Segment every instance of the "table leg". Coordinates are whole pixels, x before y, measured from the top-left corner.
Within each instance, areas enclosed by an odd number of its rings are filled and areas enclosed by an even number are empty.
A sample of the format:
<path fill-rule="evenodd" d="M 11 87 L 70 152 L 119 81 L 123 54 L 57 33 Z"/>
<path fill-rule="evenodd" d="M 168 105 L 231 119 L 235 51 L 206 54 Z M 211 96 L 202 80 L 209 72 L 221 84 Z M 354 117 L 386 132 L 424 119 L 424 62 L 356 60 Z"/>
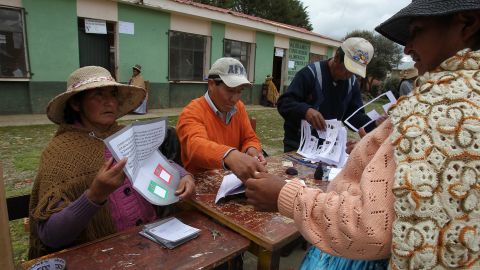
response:
<path fill-rule="evenodd" d="M 257 256 L 257 269 L 260 270 L 275 270 L 279 269 L 280 256 L 279 251 L 271 251 L 264 248 L 252 242 L 248 250 Z"/>

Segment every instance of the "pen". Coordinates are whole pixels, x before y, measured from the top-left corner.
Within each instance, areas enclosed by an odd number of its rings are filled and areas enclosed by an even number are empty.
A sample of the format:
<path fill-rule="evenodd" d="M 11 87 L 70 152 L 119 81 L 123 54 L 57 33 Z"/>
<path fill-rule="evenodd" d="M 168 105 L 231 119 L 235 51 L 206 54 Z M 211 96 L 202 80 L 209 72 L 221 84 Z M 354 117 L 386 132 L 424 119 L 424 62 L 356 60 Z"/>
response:
<path fill-rule="evenodd" d="M 305 166 L 308 167 L 312 168 L 316 168 L 318 166 L 316 165 L 311 163 L 303 160 L 299 158 L 297 158 L 288 154 L 286 154 L 288 155 L 284 157 L 292 161 L 294 161 L 300 163 Z"/>

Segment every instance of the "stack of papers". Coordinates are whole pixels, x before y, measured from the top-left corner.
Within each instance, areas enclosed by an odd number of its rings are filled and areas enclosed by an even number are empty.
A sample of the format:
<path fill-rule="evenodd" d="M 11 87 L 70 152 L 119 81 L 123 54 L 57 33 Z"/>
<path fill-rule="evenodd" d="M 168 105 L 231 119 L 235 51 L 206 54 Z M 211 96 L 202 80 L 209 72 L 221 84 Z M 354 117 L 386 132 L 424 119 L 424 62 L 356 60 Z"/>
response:
<path fill-rule="evenodd" d="M 154 223 L 145 225 L 142 231 L 138 232 L 143 236 L 168 248 L 172 249 L 198 236 L 201 230 L 190 226 L 185 224 L 176 218 L 172 217 L 171 218 L 167 218 Z"/>
<path fill-rule="evenodd" d="M 301 125 L 302 125 L 300 146 L 297 153 L 303 156 L 308 160 L 314 162 L 322 162 L 329 165 L 333 165 L 337 167 L 342 167 L 346 162 L 347 156 L 346 152 L 347 130 L 340 121 L 333 119 L 335 120 L 326 120 L 327 127 L 325 131 L 315 130 L 307 121 L 302 120 Z"/>
<path fill-rule="evenodd" d="M 242 182 L 238 177 L 233 174 L 229 174 L 229 175 L 224 176 L 220 187 L 217 193 L 215 201 L 216 205 L 222 198 L 232 195 L 243 193 L 245 192 L 245 187 Z"/>

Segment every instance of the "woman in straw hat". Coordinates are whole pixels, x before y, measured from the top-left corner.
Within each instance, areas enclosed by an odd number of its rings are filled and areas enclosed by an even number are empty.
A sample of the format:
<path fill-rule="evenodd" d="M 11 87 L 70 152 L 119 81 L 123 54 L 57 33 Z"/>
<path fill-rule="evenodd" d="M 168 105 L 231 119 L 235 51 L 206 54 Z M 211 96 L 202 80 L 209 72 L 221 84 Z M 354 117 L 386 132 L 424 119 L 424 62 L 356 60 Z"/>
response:
<path fill-rule="evenodd" d="M 331 182 L 327 191 L 305 187 L 298 181 L 286 182 L 280 178 L 262 173 L 246 181 L 246 194 L 249 202 L 259 209 L 274 210 L 294 219 L 299 230 L 306 239 L 316 246 L 307 253 L 301 269 L 384 269 L 387 265 L 372 265 L 370 260 L 389 260 L 390 269 L 480 269 L 480 40 L 480 0 L 416 0 L 376 28 L 381 34 L 405 47 L 405 53 L 411 55 L 419 72 L 412 95 L 400 98 L 389 112 L 390 118 L 362 139 L 352 152 L 345 167 Z"/>
<path fill-rule="evenodd" d="M 30 218 L 31 224 L 29 257 L 34 258 L 68 246 L 76 245 L 96 239 L 130 227 L 155 220 L 157 216 L 156 209 L 135 191 L 122 171 L 127 161 L 122 160 L 115 164 L 102 140 L 122 128 L 115 120 L 128 113 L 139 105 L 145 96 L 145 89 L 117 83 L 105 68 L 93 66 L 78 68 L 68 78 L 66 91 L 51 100 L 47 108 L 47 117 L 60 127 L 45 150 L 43 151 L 39 168 L 30 199 Z M 182 200 L 192 195 L 195 187 L 193 178 L 179 166 L 172 163 L 180 172 L 182 178 L 176 193 Z"/>
<path fill-rule="evenodd" d="M 402 78 L 399 84 L 398 90 L 399 94 L 399 96 L 406 96 L 411 93 L 413 89 L 413 85 L 414 81 L 418 75 L 418 71 L 415 67 L 404 70 L 402 73 Z"/>

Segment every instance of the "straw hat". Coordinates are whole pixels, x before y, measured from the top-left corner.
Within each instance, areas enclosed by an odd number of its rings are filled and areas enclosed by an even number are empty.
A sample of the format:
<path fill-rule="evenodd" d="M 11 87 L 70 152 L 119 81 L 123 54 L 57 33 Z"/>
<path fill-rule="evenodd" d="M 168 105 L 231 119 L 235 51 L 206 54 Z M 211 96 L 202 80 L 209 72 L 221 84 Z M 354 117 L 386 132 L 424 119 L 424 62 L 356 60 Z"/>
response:
<path fill-rule="evenodd" d="M 415 68 L 408 68 L 410 69 L 402 70 L 401 73 L 401 77 L 405 79 L 410 79 L 414 78 L 418 76 L 418 70 Z"/>
<path fill-rule="evenodd" d="M 141 73 L 141 69 L 142 69 L 141 65 L 137 64 L 136 64 L 133 66 L 131 67 Z"/>
<path fill-rule="evenodd" d="M 476 10 L 480 9 L 480 0 L 413 0 L 409 5 L 404 8 L 387 20 L 375 28 L 375 30 L 387 38 L 404 46 L 408 40 L 409 36 L 409 26 L 410 22 L 413 17 L 438 16 L 446 15 L 468 10 Z"/>
<path fill-rule="evenodd" d="M 114 86 L 118 88 L 119 113 L 118 118 L 128 113 L 138 107 L 144 99 L 146 94 L 144 89 L 134 86 L 117 83 L 108 70 L 102 67 L 94 66 L 85 66 L 74 71 L 68 78 L 66 91 L 53 98 L 49 103 L 47 107 L 47 117 L 53 122 L 57 124 L 61 124 L 65 122 L 64 116 L 64 112 L 67 102 L 71 97 L 80 92 L 91 89 L 103 87 Z"/>

